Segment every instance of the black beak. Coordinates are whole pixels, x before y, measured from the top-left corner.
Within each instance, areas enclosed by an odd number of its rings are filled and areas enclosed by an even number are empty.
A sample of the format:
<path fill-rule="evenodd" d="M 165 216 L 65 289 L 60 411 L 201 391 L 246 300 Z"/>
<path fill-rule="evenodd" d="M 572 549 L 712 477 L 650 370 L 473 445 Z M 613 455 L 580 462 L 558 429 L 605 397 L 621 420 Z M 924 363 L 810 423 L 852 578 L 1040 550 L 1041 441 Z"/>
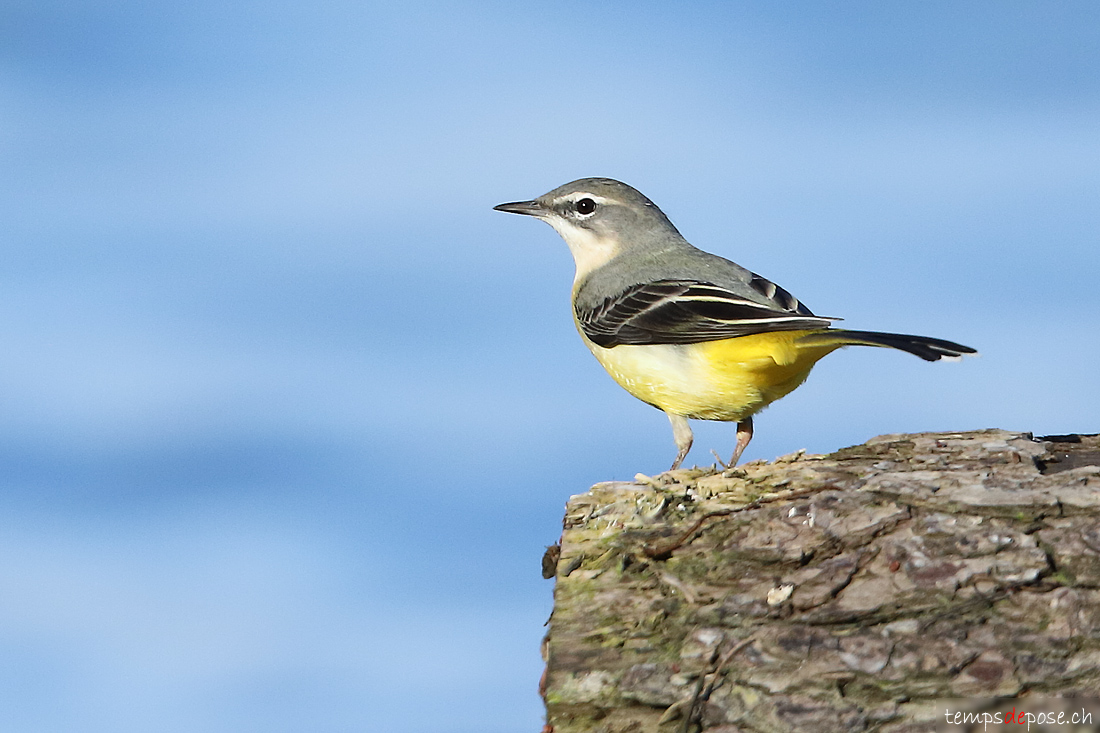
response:
<path fill-rule="evenodd" d="M 506 203 L 495 206 L 494 210 L 511 213 L 534 216 L 541 216 L 546 212 L 536 200 Z"/>

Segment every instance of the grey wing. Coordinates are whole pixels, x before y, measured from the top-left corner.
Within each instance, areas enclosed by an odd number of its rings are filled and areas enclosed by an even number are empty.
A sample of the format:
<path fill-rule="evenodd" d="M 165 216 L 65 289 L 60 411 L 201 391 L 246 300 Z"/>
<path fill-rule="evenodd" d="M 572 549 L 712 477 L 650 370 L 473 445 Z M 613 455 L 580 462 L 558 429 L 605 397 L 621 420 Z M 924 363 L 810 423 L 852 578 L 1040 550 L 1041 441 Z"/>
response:
<path fill-rule="evenodd" d="M 584 334 L 597 345 L 608 348 L 619 345 L 686 344 L 717 340 L 766 332 L 827 328 L 834 319 L 816 316 L 786 291 L 767 280 L 754 275 L 749 287 L 765 297 L 757 299 L 747 297 L 725 287 L 695 280 L 669 279 L 634 285 L 590 308 L 577 308 L 577 319 Z"/>

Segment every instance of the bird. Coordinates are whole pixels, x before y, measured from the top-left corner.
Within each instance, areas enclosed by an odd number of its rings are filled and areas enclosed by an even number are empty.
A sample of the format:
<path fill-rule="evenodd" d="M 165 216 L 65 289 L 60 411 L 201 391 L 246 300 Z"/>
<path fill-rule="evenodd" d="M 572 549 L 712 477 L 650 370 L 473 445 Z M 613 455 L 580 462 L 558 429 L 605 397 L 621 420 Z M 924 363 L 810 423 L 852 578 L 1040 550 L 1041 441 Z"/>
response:
<path fill-rule="evenodd" d="M 933 362 L 977 353 L 975 349 L 951 341 L 923 336 L 833 328 L 835 318 L 818 316 L 785 289 L 731 261 L 692 246 L 654 202 L 629 185 L 610 178 L 583 178 L 560 186 L 535 199 L 496 205 L 496 211 L 532 216 L 551 225 L 569 246 L 576 268 L 572 289 L 573 319 L 585 345 L 615 381 L 635 397 L 667 413 L 678 452 L 670 470 L 678 469 L 694 443 L 690 420 L 736 422 L 736 447 L 727 467 L 735 466 L 753 437 L 753 415 L 803 384 L 816 362 L 841 347 L 855 345 L 894 348 Z"/>

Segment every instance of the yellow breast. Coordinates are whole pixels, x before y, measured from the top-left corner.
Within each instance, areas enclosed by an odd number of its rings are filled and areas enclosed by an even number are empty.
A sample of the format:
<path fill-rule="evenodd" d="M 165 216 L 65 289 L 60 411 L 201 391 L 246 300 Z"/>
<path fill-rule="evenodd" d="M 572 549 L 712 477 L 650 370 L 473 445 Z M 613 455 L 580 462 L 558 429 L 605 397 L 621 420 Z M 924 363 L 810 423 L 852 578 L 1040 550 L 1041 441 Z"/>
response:
<path fill-rule="evenodd" d="M 791 331 L 759 334 L 717 341 L 683 345 L 622 345 L 607 349 L 596 345 L 581 334 L 588 347 L 612 377 L 633 396 L 670 413 L 696 419 L 736 421 L 752 415 L 775 400 L 783 397 L 802 383 L 818 360 L 837 348 L 840 344 L 799 346 L 798 339 L 809 331 Z"/>

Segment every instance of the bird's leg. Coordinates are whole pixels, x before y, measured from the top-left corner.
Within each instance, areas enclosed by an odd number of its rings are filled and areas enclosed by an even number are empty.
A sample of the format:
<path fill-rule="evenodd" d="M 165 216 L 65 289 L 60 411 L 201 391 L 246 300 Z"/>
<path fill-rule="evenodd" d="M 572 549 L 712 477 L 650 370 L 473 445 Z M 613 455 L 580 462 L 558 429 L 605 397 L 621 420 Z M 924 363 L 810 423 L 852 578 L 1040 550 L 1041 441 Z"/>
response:
<path fill-rule="evenodd" d="M 680 415 L 675 415 L 667 412 L 672 427 L 674 439 L 678 449 L 678 453 L 669 471 L 678 469 L 691 448 L 693 441 L 693 434 L 687 418 Z"/>
<path fill-rule="evenodd" d="M 752 417 L 750 416 L 745 418 L 737 423 L 736 442 L 735 450 L 729 466 L 733 467 L 737 465 L 739 459 L 751 440 L 753 435 L 753 424 Z"/>

